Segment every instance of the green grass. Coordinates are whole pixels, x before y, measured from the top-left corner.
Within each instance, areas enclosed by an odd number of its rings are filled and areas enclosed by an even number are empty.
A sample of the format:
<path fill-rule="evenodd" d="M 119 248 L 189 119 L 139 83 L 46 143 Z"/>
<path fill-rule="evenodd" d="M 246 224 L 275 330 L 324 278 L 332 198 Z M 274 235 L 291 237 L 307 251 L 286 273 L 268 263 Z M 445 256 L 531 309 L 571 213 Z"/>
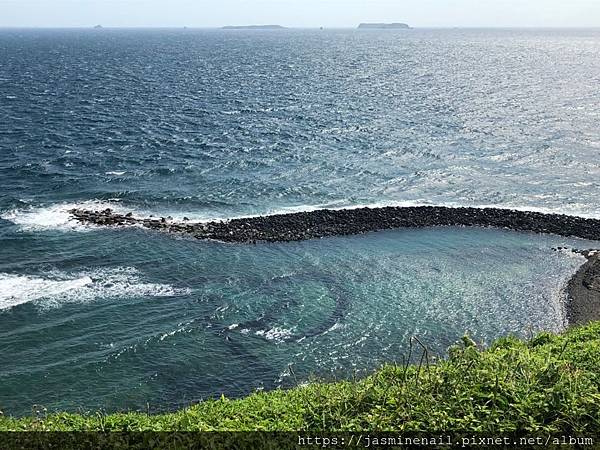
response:
<path fill-rule="evenodd" d="M 463 339 L 463 345 L 451 348 L 449 358 L 430 365 L 424 356 L 420 365 L 387 365 L 364 379 L 331 383 L 315 383 L 293 389 L 257 393 L 240 400 L 220 399 L 206 402 L 172 413 L 157 415 L 135 413 L 78 415 L 63 413 L 21 418 L 0 417 L 0 430 L 74 431 L 277 430 L 341 431 L 378 430 L 437 432 L 448 431 L 482 433 L 598 433 L 600 429 L 600 322 L 573 329 L 561 335 L 541 334 L 527 342 L 511 337 L 501 339 L 483 352 L 468 338 Z M 421 351 L 419 345 L 414 345 L 413 352 Z"/>

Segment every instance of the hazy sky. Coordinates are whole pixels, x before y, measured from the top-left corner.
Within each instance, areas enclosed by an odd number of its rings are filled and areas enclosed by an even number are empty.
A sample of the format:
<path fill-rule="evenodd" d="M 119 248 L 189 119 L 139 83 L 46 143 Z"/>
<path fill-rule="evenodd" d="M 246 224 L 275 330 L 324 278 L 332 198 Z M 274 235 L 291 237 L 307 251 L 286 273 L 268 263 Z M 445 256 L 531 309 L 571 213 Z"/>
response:
<path fill-rule="evenodd" d="M 374 21 L 395 21 L 406 22 L 416 27 L 439 26 L 540 26 L 551 27 L 574 26 L 595 27 L 600 26 L 600 0 L 0 0 L 0 26 L 91 26 L 98 23 L 107 26 L 173 26 L 212 27 L 230 24 L 280 24 L 286 26 L 313 27 L 324 26 L 335 27 L 356 26 L 359 22 Z"/>

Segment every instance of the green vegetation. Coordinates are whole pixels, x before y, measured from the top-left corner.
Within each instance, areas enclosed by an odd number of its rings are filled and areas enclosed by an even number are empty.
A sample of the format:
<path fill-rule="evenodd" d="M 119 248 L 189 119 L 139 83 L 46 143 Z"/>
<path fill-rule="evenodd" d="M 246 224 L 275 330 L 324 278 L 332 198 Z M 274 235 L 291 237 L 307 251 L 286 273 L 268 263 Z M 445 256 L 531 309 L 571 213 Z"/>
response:
<path fill-rule="evenodd" d="M 511 337 L 499 340 L 491 348 L 482 351 L 468 338 L 463 338 L 463 345 L 452 348 L 448 359 L 427 365 L 428 356 L 423 352 L 422 364 L 407 366 L 400 364 L 386 366 L 362 380 L 331 383 L 316 383 L 292 389 L 254 394 L 240 400 L 221 399 L 202 403 L 174 413 L 155 415 L 137 413 L 76 415 L 64 413 L 22 418 L 0 417 L 0 430 L 118 431 L 205 430 L 395 430 L 437 432 L 443 431 L 493 433 L 541 432 L 550 434 L 577 433 L 595 434 L 600 431 L 600 323 L 572 329 L 561 335 L 541 334 L 527 342 Z M 413 353 L 422 351 L 416 340 Z"/>

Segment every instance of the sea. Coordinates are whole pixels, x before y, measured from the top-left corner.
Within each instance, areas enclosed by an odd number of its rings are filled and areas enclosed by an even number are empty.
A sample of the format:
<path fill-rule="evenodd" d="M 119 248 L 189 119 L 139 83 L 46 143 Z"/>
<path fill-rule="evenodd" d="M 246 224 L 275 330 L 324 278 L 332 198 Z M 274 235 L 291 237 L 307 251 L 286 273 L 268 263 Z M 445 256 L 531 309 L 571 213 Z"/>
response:
<path fill-rule="evenodd" d="M 74 207 L 203 221 L 330 208 L 396 205 L 492 206 L 600 218 L 600 30 L 532 29 L 287 30 L 105 29 L 0 29 L 0 411 L 17 417 L 37 411 L 168 411 L 217 396 L 240 397 L 259 390 L 286 388 L 315 380 L 329 381 L 364 376 L 383 364 L 420 360 L 424 345 L 433 359 L 446 357 L 447 349 L 467 333 L 483 347 L 504 335 L 529 337 L 540 331 L 560 332 L 566 325 L 566 284 L 584 260 L 568 250 L 552 251 L 555 247 L 598 248 L 599 243 L 555 236 L 477 228 L 404 229 L 288 243 L 229 244 L 164 234 L 135 227 L 116 229 L 75 223 L 67 212 Z"/>

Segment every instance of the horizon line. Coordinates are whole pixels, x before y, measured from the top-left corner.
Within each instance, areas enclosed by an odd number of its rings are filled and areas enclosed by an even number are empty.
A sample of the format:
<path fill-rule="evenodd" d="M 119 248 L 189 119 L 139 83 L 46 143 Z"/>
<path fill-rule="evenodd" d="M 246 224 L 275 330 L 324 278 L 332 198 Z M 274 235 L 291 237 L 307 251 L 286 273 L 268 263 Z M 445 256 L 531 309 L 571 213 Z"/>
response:
<path fill-rule="evenodd" d="M 133 25 L 129 26 L 125 25 L 116 26 L 97 24 L 92 25 L 0 25 L 0 29 L 89 29 L 93 30 L 106 29 L 190 29 L 213 30 L 222 30 L 226 27 L 277 26 L 281 26 L 282 28 L 270 30 L 266 29 L 254 31 L 277 31 L 299 29 L 336 29 L 340 30 L 345 29 L 357 29 L 359 25 L 346 25 L 334 26 L 320 25 L 290 26 L 275 24 L 226 25 L 207 26 L 203 25 Z M 433 25 L 417 26 L 409 25 L 411 29 L 600 29 L 600 25 L 496 25 L 492 26 L 488 25 Z M 410 29 L 391 29 L 388 31 L 406 31 Z M 229 29 L 224 31 L 245 31 L 239 30 Z"/>

